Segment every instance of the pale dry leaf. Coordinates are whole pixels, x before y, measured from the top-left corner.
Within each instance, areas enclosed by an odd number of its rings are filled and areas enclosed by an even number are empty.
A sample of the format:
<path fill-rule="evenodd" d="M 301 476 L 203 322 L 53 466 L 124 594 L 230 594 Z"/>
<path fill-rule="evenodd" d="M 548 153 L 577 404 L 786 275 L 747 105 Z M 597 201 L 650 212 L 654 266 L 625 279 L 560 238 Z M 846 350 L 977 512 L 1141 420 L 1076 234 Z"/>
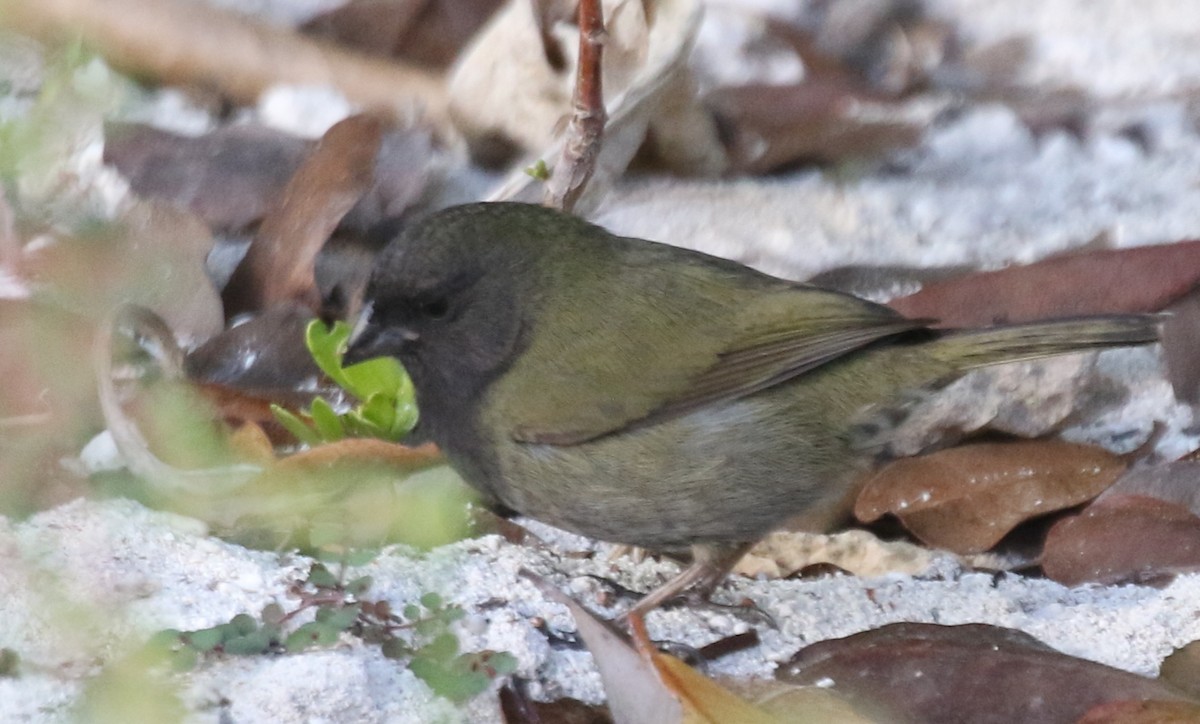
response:
<path fill-rule="evenodd" d="M 882 541 L 870 532 L 862 530 L 852 530 L 828 535 L 788 531 L 777 531 L 768 535 L 752 548 L 734 567 L 734 572 L 750 577 L 778 578 L 787 576 L 809 565 L 827 563 L 859 576 L 870 577 L 894 573 L 917 575 L 929 570 L 939 554 L 926 548 L 903 541 Z"/>
<path fill-rule="evenodd" d="M 604 90 L 608 119 L 594 174 L 575 210 L 582 215 L 595 208 L 605 189 L 622 174 L 647 137 L 651 124 L 661 156 L 689 172 L 713 173 L 726 167 L 724 151 L 718 140 L 715 122 L 693 102 L 692 81 L 686 63 L 700 24 L 700 5 L 694 0 L 665 0 L 655 5 L 649 26 L 638 2 L 620 0 L 604 3 L 608 40 L 604 48 Z M 512 6 L 498 14 L 460 61 L 451 80 L 452 113 L 466 136 L 478 143 L 504 136 L 533 153 L 551 170 L 561 156 L 566 117 L 570 113 L 577 39 L 568 34 L 571 44 L 563 53 L 573 63 L 557 72 L 545 58 L 531 9 Z M 541 201 L 540 182 L 518 169 L 490 194 L 490 200 Z"/>

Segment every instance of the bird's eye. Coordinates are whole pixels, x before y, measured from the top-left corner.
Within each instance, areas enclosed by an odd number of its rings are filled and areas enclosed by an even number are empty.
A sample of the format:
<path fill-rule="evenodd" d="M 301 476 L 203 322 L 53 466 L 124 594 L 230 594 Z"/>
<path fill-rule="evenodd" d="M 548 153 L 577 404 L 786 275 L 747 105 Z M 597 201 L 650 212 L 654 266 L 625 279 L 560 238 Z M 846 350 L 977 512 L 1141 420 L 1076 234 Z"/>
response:
<path fill-rule="evenodd" d="M 449 304 L 445 298 L 439 298 L 421 304 L 419 309 L 421 314 L 426 318 L 435 320 L 442 319 L 448 314 L 449 308 Z"/>

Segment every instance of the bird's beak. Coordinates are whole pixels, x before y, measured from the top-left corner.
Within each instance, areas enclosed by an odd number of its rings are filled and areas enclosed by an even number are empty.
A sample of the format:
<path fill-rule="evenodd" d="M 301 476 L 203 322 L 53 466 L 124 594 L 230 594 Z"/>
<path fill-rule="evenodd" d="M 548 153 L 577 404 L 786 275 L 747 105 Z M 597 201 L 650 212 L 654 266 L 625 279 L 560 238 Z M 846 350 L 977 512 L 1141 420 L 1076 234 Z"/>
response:
<path fill-rule="evenodd" d="M 343 365 L 350 365 L 380 356 L 397 356 L 418 340 L 419 336 L 415 331 L 403 327 L 393 326 L 381 326 L 370 321 L 371 307 L 367 306 L 363 311 L 352 333 L 347 351 L 343 358 Z"/>

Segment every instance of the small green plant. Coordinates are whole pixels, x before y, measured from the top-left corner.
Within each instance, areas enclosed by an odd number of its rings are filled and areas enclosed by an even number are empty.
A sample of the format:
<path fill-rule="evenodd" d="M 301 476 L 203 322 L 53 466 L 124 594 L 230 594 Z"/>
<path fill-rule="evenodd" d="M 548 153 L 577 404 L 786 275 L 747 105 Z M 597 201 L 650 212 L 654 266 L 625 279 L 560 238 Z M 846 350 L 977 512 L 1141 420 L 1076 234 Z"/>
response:
<path fill-rule="evenodd" d="M 550 180 L 550 171 L 543 159 L 538 159 L 535 164 L 524 169 L 525 174 L 536 180 L 544 182 Z"/>
<path fill-rule="evenodd" d="M 398 616 L 387 601 L 373 601 L 363 598 L 373 581 L 366 575 L 344 583 L 323 564 L 314 563 L 306 579 L 295 584 L 291 592 L 301 603 L 289 613 L 276 603 L 267 605 L 258 619 L 241 613 L 226 623 L 194 631 L 164 630 L 153 636 L 148 647 L 164 656 L 174 669 L 184 671 L 194 668 L 204 656 L 224 655 L 241 656 L 294 653 L 335 644 L 343 632 L 358 637 L 365 642 L 379 645 L 385 657 L 408 661 L 412 672 L 427 683 L 436 694 L 461 703 L 485 690 L 492 680 L 513 673 L 517 662 L 510 653 L 489 651 L 459 653 L 459 641 L 449 627 L 465 614 L 459 606 L 447 605 L 439 595 L 427 592 L 417 604 L 408 604 Z M 315 609 L 313 620 L 292 628 L 291 622 L 306 609 Z"/>
<path fill-rule="evenodd" d="M 319 320 L 313 320 L 306 329 L 306 344 L 316 364 L 332 381 L 358 400 L 358 404 L 348 412 L 338 413 L 325 399 L 317 397 L 301 417 L 273 404 L 271 410 L 279 422 L 302 442 L 312 446 L 349 437 L 373 437 L 392 441 L 399 440 L 416 425 L 418 414 L 411 379 L 395 359 L 388 357 L 375 358 L 343 368 L 342 361 L 351 333 L 349 325 L 339 320 L 330 328 Z"/>

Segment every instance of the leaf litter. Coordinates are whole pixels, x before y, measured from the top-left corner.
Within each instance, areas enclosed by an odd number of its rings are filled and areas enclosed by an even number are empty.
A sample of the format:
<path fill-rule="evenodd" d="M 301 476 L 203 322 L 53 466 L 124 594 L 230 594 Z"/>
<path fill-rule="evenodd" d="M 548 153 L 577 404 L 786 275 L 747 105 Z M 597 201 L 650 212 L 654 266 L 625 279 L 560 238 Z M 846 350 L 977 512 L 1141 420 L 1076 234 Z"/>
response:
<path fill-rule="evenodd" d="M 872 228 L 888 229 L 884 235 L 892 243 L 892 252 L 913 253 L 911 239 L 905 238 L 908 223 L 932 235 L 923 237 L 919 247 L 942 235 L 942 240 L 970 236 L 971 224 L 943 223 L 948 217 L 930 216 L 930 210 L 911 206 L 895 178 L 932 173 L 933 178 L 943 175 L 962 190 L 973 191 L 970 185 L 963 186 L 960 177 L 952 173 L 954 163 L 962 163 L 962 152 L 981 154 L 983 161 L 1026 164 L 1032 151 L 1036 163 L 1050 164 L 1049 169 L 1061 163 L 1074 152 L 1084 158 L 1085 165 L 1099 158 L 1100 163 L 1094 163 L 1082 173 L 1104 172 L 1115 166 L 1134 167 L 1127 147 L 1120 146 L 1121 138 L 1154 160 L 1168 149 L 1187 146 L 1190 136 L 1169 124 L 1132 134 L 1124 124 L 1117 134 L 1105 127 L 1101 113 L 1088 92 L 1071 92 L 1064 77 L 1039 85 L 1042 95 L 1030 92 L 1024 84 L 986 73 L 986 60 L 957 55 L 956 44 L 962 41 L 954 28 L 922 12 L 904 12 L 904 3 L 863 3 L 869 22 L 855 26 L 829 8 L 813 17 L 789 20 L 800 30 L 801 42 L 787 41 L 806 69 L 800 88 L 808 84 L 805 94 L 798 97 L 803 104 L 828 91 L 835 97 L 850 98 L 851 104 L 833 104 L 834 110 L 853 106 L 858 111 L 864 102 L 878 102 L 897 110 L 920 108 L 920 101 L 914 97 L 925 90 L 968 87 L 979 103 L 997 103 L 1000 109 L 967 110 L 957 117 L 939 102 L 922 110 L 922 119 L 903 127 L 902 139 L 890 137 L 884 127 L 871 128 L 872 119 L 850 120 L 853 131 L 863 132 L 863 138 L 851 139 L 824 138 L 816 146 L 807 146 L 820 128 L 796 135 L 798 147 L 785 134 L 774 142 L 774 150 L 762 157 L 771 161 L 753 170 L 779 169 L 816 158 L 827 164 L 843 164 L 833 172 L 850 174 L 824 181 L 806 170 L 785 184 L 734 181 L 731 188 L 743 191 L 741 203 L 759 216 L 756 223 L 740 225 L 758 237 L 736 253 L 752 256 L 745 260 L 770 267 L 773 247 L 787 246 L 777 236 L 772 238 L 772 194 L 780 190 L 788 194 L 793 207 L 798 200 L 792 193 L 796 189 L 829 193 L 831 189 L 844 194 L 850 189 L 850 204 L 869 202 L 882 188 L 887 193 L 898 193 L 876 218 L 892 218 L 892 224 L 873 222 L 869 214 L 839 223 L 818 216 L 818 222 L 827 225 L 813 236 L 825 244 L 832 237 L 861 235 L 866 230 L 868 238 L 865 245 L 846 248 L 839 258 L 842 264 L 882 258 L 870 252 Z M 1180 613 L 1170 608 L 1170 602 L 1189 596 L 1188 587 L 1194 585 L 1194 578 L 1186 575 L 1167 583 L 1167 588 L 1157 593 L 1143 588 L 1102 589 L 1090 592 L 1064 589 L 1048 581 L 1016 578 L 997 580 L 987 575 L 966 572 L 962 563 L 950 556 L 932 556 L 921 578 L 886 573 L 887 565 L 869 578 L 821 578 L 795 581 L 733 581 L 730 584 L 739 594 L 766 603 L 774 613 L 789 612 L 781 631 L 764 633 L 761 650 L 731 654 L 713 663 L 714 670 L 724 668 L 744 675 L 755 671 L 759 676 L 767 672 L 770 661 L 782 661 L 797 644 L 875 627 L 888 621 L 931 619 L 939 623 L 957 623 L 959 620 L 990 620 L 998 624 L 1025 628 L 1048 642 L 1060 642 L 1070 652 L 1111 660 L 1126 668 L 1149 674 L 1165 652 L 1161 649 L 1164 637 L 1171 639 L 1171 648 L 1200 637 L 1193 627 L 1181 625 L 1176 618 Z M 687 239 L 688 243 L 703 245 L 704 235 L 689 236 L 686 223 L 675 226 L 676 219 L 653 213 L 653 204 L 665 201 L 684 209 L 693 215 L 690 224 L 703 223 L 703 214 L 696 214 L 697 209 L 706 208 L 710 213 L 724 206 L 696 202 L 703 201 L 703 185 L 672 181 L 682 196 L 619 180 L 635 153 L 656 146 L 655 153 L 646 153 L 640 162 L 655 158 L 650 167 L 701 170 L 709 175 L 728 166 L 730 147 L 722 144 L 737 135 L 722 135 L 721 121 L 696 100 L 692 83 L 703 83 L 703 76 L 693 76 L 684 61 L 685 52 L 696 42 L 696 15 L 693 4 L 680 2 L 638 19 L 636 7 L 630 3 L 625 19 L 633 18 L 634 31 L 608 29 L 619 41 L 635 40 L 629 47 L 636 49 L 641 42 L 651 49 L 647 60 L 634 54 L 626 58 L 628 66 L 605 72 L 634 79 L 609 109 L 612 121 L 607 131 L 609 139 L 596 166 L 602 172 L 587 188 L 594 196 L 580 206 L 585 211 L 603 202 L 600 218 L 614 219 L 618 228 L 621 224 L 658 224 L 663 233 L 639 232 L 652 237 Z M 124 153 L 126 170 L 142 191 L 162 191 L 198 213 L 210 213 L 232 229 L 247 231 L 267 214 L 258 231 L 259 236 L 285 246 L 277 246 L 272 253 L 277 260 L 261 264 L 259 278 L 268 281 L 249 284 L 254 294 L 282 281 L 283 287 L 272 292 L 268 288 L 264 301 L 254 301 L 241 307 L 246 309 L 264 309 L 279 301 L 299 300 L 310 309 L 353 309 L 354 291 L 340 290 L 341 298 L 330 298 L 328 289 L 338 289 L 337 284 L 319 290 L 317 249 L 334 233 L 348 233 L 359 236 L 354 243 L 369 243 L 376 223 L 389 223 L 388 217 L 403 216 L 423 196 L 428 178 L 420 168 L 413 177 L 400 176 L 401 181 L 379 191 L 368 209 L 360 209 L 358 218 L 349 210 L 367 193 L 371 182 L 361 178 L 351 184 L 352 189 L 338 185 L 338 172 L 313 172 L 316 185 L 304 186 L 312 191 L 294 191 L 295 194 L 312 193 L 316 203 L 288 211 L 288 196 L 279 198 L 292 184 L 300 184 L 305 171 L 284 173 L 272 160 L 248 169 L 250 173 L 241 177 L 237 167 L 208 166 L 205 154 L 188 156 L 186 152 L 176 157 L 189 166 L 181 165 L 179 179 L 187 180 L 194 173 L 215 173 L 205 184 L 222 183 L 220 173 L 232 175 L 225 178 L 249 180 L 247 198 L 238 198 L 236 193 L 194 195 L 186 183 L 163 189 L 152 181 L 155 173 L 164 170 L 153 160 L 161 153 L 171 154 L 173 141 L 152 129 L 133 129 L 134 143 Z M 595 547 L 529 523 L 549 547 L 528 550 L 504 550 L 493 538 L 476 540 L 432 552 L 427 559 L 415 560 L 389 555 L 379 564 L 385 567 L 407 567 L 425 586 L 447 584 L 422 566 L 432 564 L 433 570 L 475 570 L 458 576 L 457 584 L 486 581 L 482 589 L 494 597 L 503 590 L 510 600 L 498 608 L 470 585 L 454 588 L 453 595 L 484 618 L 470 633 L 465 642 L 469 647 L 515 651 L 526 675 L 539 671 L 539 677 L 529 683 L 532 694 L 541 698 L 569 694 L 588 701 L 600 700 L 594 676 L 589 675 L 585 660 L 537 648 L 540 637 L 525 619 L 529 611 L 540 611 L 552 621 L 552 626 L 565 630 L 573 626 L 561 612 L 542 608 L 541 598 L 531 590 L 522 587 L 516 573 L 520 567 L 539 567 L 579 596 L 594 592 L 588 579 L 577 574 L 593 571 L 597 575 L 611 574 L 614 565 L 597 557 L 556 557 L 554 550 L 570 550 L 581 544 L 589 551 Z M 1119 560 L 1103 556 L 1118 547 L 1085 536 L 1077 545 L 1088 552 L 1103 554 L 1081 574 L 1078 569 L 1062 575 L 1071 582 L 1124 575 L 1136 568 L 1135 573 L 1147 574 L 1137 566 L 1154 558 L 1158 567 L 1149 573 L 1178 573 L 1192 565 L 1186 555 L 1190 548 L 1171 550 L 1171 542 L 1187 539 L 1195 533 L 1190 514 L 1166 501 L 1135 506 L 1100 501 L 1073 518 L 1061 519 L 1054 530 L 1085 527 L 1082 522 L 1114 512 L 1133 516 L 1124 520 L 1143 527 L 1145 540 L 1158 542 L 1154 552 L 1135 551 Z M 1141 403 L 1140 413 L 1154 415 L 1165 410 L 1147 410 L 1161 394 L 1161 381 L 1109 374 L 1115 363 L 1098 363 L 1095 367 L 1082 366 L 1087 382 L 1080 385 L 1073 371 L 1063 378 L 1069 392 L 1060 400 L 1059 412 L 1038 417 L 1035 421 L 1018 405 L 1008 410 L 1009 421 L 1000 423 L 997 414 L 984 415 L 971 424 L 963 424 L 963 432 L 971 432 L 984 424 L 1035 435 L 1065 424 L 1066 414 L 1087 407 L 1094 413 L 1121 409 L 1122 397 L 1132 401 L 1134 410 Z M 1028 260 L 1028 254 L 1033 253 L 1039 256 L 1061 243 L 1064 235 L 1053 223 L 1047 224 L 1044 215 L 1033 214 L 1024 227 L 1026 240 L 1002 224 L 983 223 L 984 236 L 999 233 L 1009 243 L 989 246 L 985 243 L 973 258 L 938 258 L 937 254 L 962 254 L 962 249 L 939 248 L 935 254 L 919 254 L 921 264 L 945 264 L 948 260 L 987 263 Z M 120 503 L 76 503 L 52 511 L 5 531 L 16 550 L 25 545 L 20 540 L 53 534 L 39 527 L 42 520 L 60 528 L 88 530 L 90 525 L 106 529 L 114 517 L 137 515 L 150 531 L 170 530 L 176 523 L 169 518 L 158 519 L 135 507 Z M 659 611 L 652 616 L 651 629 L 658 636 L 702 646 L 710 635 L 721 632 L 736 634 L 745 624 L 734 615 L 708 611 Z M 1095 639 L 1096 630 L 1122 640 L 1118 632 L 1132 623 L 1112 618 L 1107 606 L 1123 597 L 1142 606 L 1160 606 L 1159 615 L 1165 620 L 1153 647 L 1119 651 L 1102 650 L 1102 641 Z M 238 674 L 245 662 L 218 664 L 208 673 L 226 682 L 217 685 L 238 692 L 230 701 L 230 714 L 240 719 L 258 720 L 255 708 L 263 704 L 244 688 L 245 679 Z M 295 674 L 306 669 L 311 677 L 336 671 L 349 681 L 363 682 L 362 675 L 317 655 L 302 661 L 260 662 L 259 670 L 275 669 Z M 330 716 L 370 716 L 371 707 L 360 700 L 348 703 L 343 693 L 327 690 L 324 699 L 313 709 L 311 699 L 292 712 L 328 711 Z M 634 565 L 622 575 L 637 588 L 649 587 L 666 570 L 670 570 L 671 562 L 650 560 Z M 525 141 L 525 151 L 553 162 L 571 136 L 549 131 L 549 134 Z M 1179 240 L 1195 234 L 1194 225 L 1189 228 L 1186 214 L 1175 214 L 1155 231 L 1160 242 Z M 348 445 L 338 452 L 326 450 L 307 462 L 294 457 L 296 467 L 325 466 L 326 463 L 363 455 L 362 446 Z M 1132 448 L 1152 436 L 1139 428 L 1092 430 L 1092 436 L 1110 444 L 1120 440 L 1128 443 L 1132 432 L 1135 438 Z M 38 250 L 26 234 L 21 241 L 4 247 L 6 266 L 25 272 L 26 252 Z M 1017 61 L 1031 67 L 1042 61 L 1028 47 L 1004 46 L 1001 42 L 993 52 L 1011 65 Z M 418 709 L 396 708 L 399 700 L 410 706 L 415 695 L 421 712 L 437 710 L 437 703 L 420 699 L 420 692 L 400 692 L 399 699 L 389 699 L 378 705 L 391 714 Z M 239 348 L 248 356 L 257 356 L 259 345 L 269 336 L 268 331 L 233 345 L 232 360 L 222 364 L 235 369 L 246 357 L 239 357 Z M 530 116 L 519 112 L 510 117 L 508 128 L 546 134 L 548 130 L 560 125 L 551 123 L 530 122 Z M 1186 446 L 1181 442 L 1179 428 L 1185 425 L 1186 409 L 1174 407 L 1168 420 L 1171 430 L 1157 441 Z M 85 563 L 74 561 L 71 565 L 105 570 L 106 554 L 111 553 L 110 545 L 99 546 L 99 551 L 75 549 L 89 559 Z M 805 263 L 810 273 L 832 265 L 832 252 L 818 244 Z M 423 155 L 420 143 L 394 157 L 404 159 L 399 165 L 426 167 L 431 162 L 428 154 Z M 546 49 L 550 47 L 545 25 L 539 28 L 533 23 L 533 32 L 542 34 L 531 46 L 541 51 L 543 63 L 553 70 L 557 63 Z M 1178 284 L 1157 272 L 1140 272 L 1138 277 L 1160 281 L 1172 302 L 1177 299 L 1176 288 L 1187 286 L 1186 280 Z M 421 591 L 390 580 L 386 594 L 396 601 L 412 600 Z M 263 377 L 259 392 L 274 385 L 295 391 L 296 380 L 283 381 L 273 367 Z M 375 158 L 379 140 L 372 133 L 353 134 L 367 158 Z M 997 200 L 1001 217 L 1031 199 L 1010 193 L 1006 199 L 1002 193 Z M 1144 283 L 1129 283 L 1129 272 L 1118 272 L 1113 286 L 1123 285 L 1153 297 L 1157 292 Z M 904 608 L 913 603 L 904 597 L 924 589 L 932 598 L 944 600 L 928 607 Z M 1044 627 L 1044 611 L 1067 610 L 1074 616 L 1072 623 L 1056 620 L 1057 627 Z M 630 194 L 640 194 L 644 210 L 641 221 L 630 221 L 628 213 Z M 525 176 L 511 176 L 510 179 L 525 179 L 515 184 L 512 180 L 500 194 L 520 193 L 536 188 Z M 397 504 L 368 496 L 360 501 L 363 511 L 388 509 Z M 495 707 L 500 705 L 486 700 L 473 704 L 484 719 L 500 716 Z M 163 571 L 167 577 L 150 586 L 161 586 L 159 604 L 170 604 L 172 594 L 164 582 L 177 573 Z M 210 540 L 200 530 L 182 532 L 185 545 L 198 545 Z M 988 463 L 994 469 L 1011 471 L 1020 465 L 1019 456 Z M 775 565 L 783 572 L 806 568 L 786 554 Z M 681 685 L 689 697 L 709 688 L 705 679 Z M 916 154 L 892 153 L 882 166 L 875 165 L 881 153 L 916 145 Z M 299 57 L 311 58 L 312 47 L 290 44 L 293 38 L 282 39 L 280 47 L 296 47 Z M 1065 549 L 1067 558 L 1073 555 L 1069 547 L 1047 548 L 1048 573 L 1055 570 L 1054 558 L 1049 554 Z M 35 645 L 34 670 L 53 659 Z M 103 25 L 90 27 L 103 47 L 111 30 Z M 1065 309 L 1062 302 L 1041 303 L 1040 312 L 1059 313 Z M 573 31 L 555 26 L 548 35 L 570 41 Z M 130 591 L 138 591 L 129 601 L 145 599 L 146 583 L 133 583 Z M 820 214 L 822 205 L 800 196 L 804 210 Z M 1084 219 L 1083 225 L 1092 224 L 1091 233 L 1069 235 L 1079 241 L 1095 236 L 1095 219 Z M 847 122 L 847 117 L 817 118 L 831 128 Z M 1015 294 L 1007 303 L 1008 309 L 1027 300 L 1029 295 Z M 29 602 L 26 593 L 16 594 L 10 603 L 19 607 Z M 803 224 L 794 224 L 789 234 L 804 234 L 811 229 Z M 1166 263 L 1167 270 L 1186 274 L 1186 265 Z M 392 451 L 371 451 L 367 455 L 392 460 Z M 439 109 L 436 99 L 428 106 L 436 127 Z M 214 522 L 222 516 L 233 521 L 238 517 L 235 509 L 210 518 Z M 791 113 L 785 101 L 771 111 L 782 116 Z M 1061 289 L 1062 297 L 1070 300 L 1079 294 L 1068 287 Z M 959 302 L 940 302 L 942 309 L 955 310 L 963 305 Z M 182 329 L 206 329 L 193 323 L 172 322 Z M 1137 234 L 1151 234 L 1149 225 L 1133 231 L 1132 239 L 1138 241 Z M 263 451 L 262 438 L 242 449 Z M 663 131 L 674 126 L 686 129 L 679 137 Z M 292 264 L 292 273 L 275 275 L 282 264 Z M 964 549 L 986 548 L 991 541 L 975 542 Z M 435 143 L 445 143 L 444 131 L 434 130 Z M 126 600 L 128 591 L 116 590 L 112 594 L 119 601 Z M 521 89 L 539 93 L 536 84 L 517 84 Z M 565 74 L 566 83 L 559 86 L 569 91 L 574 73 Z M 466 183 L 464 176 L 442 178 L 452 183 Z M 985 207 L 987 204 L 972 198 L 966 207 Z M 745 99 L 732 103 L 735 110 L 744 110 L 747 102 Z M 866 159 L 866 165 L 857 171 L 845 168 Z M 174 300 L 151 296 L 149 300 L 160 305 Z M 134 575 L 129 569 L 114 568 L 114 575 Z M 1029 252 L 1029 242 L 1043 245 L 1041 252 Z M 166 316 L 174 315 L 169 304 L 158 310 Z M 1194 385 L 1193 378 L 1185 376 L 1178 386 Z M 1036 279 L 1037 267 L 1024 272 L 1029 279 Z M 1032 515 L 1039 506 L 1022 510 L 1019 516 Z M 931 416 L 931 431 L 944 423 Z M 19 580 L 26 563 L 10 574 Z M 1117 243 L 1129 244 L 1129 233 L 1116 239 Z M 371 652 L 360 650 L 356 654 L 370 661 Z M 24 211 L 27 199 L 18 196 L 18 207 Z M 1096 277 L 1095 271 L 1078 274 L 1076 278 Z M 1076 502 L 1100 492 L 1089 489 Z M 299 350 L 282 352 L 286 356 L 302 356 Z M 973 397 L 965 395 L 960 406 L 968 406 Z M 194 270 L 200 267 L 194 258 L 186 263 Z M 738 234 L 731 234 L 724 243 L 737 242 Z M 302 170 L 300 158 L 287 162 Z M 673 158 L 671 148 L 688 152 Z M 287 719 L 278 709 L 269 717 Z M 213 332 L 192 333 L 202 340 Z M 262 435 L 252 429 L 245 434 L 251 438 Z M 999 289 L 1013 288 L 1016 283 L 999 284 Z M 247 378 L 234 378 L 237 384 L 245 386 Z M 1152 208 L 1159 200 L 1142 204 L 1143 208 Z M 248 269 L 260 252 L 251 253 Z M 913 437 L 919 450 L 922 433 Z M 745 138 L 748 126 L 744 121 L 740 130 Z M 480 139 L 495 133 L 487 130 L 479 134 Z M 371 164 L 351 163 L 355 170 Z M 411 88 L 422 93 L 420 80 Z M 574 57 L 573 52 L 559 54 L 565 59 Z M 560 118 L 567 103 L 558 104 Z M 614 49 L 613 55 L 619 62 L 622 53 Z M 1100 253 L 1080 257 L 1101 259 Z M 1049 288 L 1050 284 L 1034 284 L 1034 288 Z M 964 78 L 978 85 L 963 86 Z M 226 89 L 239 97 L 234 85 Z M 999 127 L 1001 133 L 991 136 L 990 131 Z M 1037 193 L 1038 185 L 1030 185 L 1028 190 Z M 961 386 L 980 385 L 979 379 Z M 111 157 L 120 163 L 121 151 Z M 469 64 L 464 59 L 459 67 L 461 71 Z M 739 219 L 732 213 L 726 223 Z M 359 523 L 380 523 L 360 518 Z M 896 657 L 887 658 L 887 663 L 897 663 Z M 1082 144 L 1074 149 L 1063 143 Z M 514 47 L 497 42 L 497 48 Z M 511 637 L 500 635 L 499 630 L 506 630 Z M 955 207 L 950 200 L 940 206 Z M 211 624 L 219 615 L 199 625 Z M 1073 663 L 1072 667 L 1086 669 L 1082 664 Z M 384 154 L 374 159 L 383 164 Z M 987 124 L 999 119 L 998 127 Z M 991 314 L 1009 315 L 1010 310 Z M 653 189 L 648 195 L 638 189 Z M 1168 253 L 1161 254 L 1161 260 L 1167 260 Z M 474 61 L 476 67 L 489 65 Z M 483 563 L 484 569 L 470 567 Z M 1001 181 L 1011 183 L 1011 175 Z M 859 209 L 870 209 L 870 202 Z M 720 233 L 716 226 L 709 233 Z M 176 618 L 170 625 L 181 625 Z M 179 140 L 182 149 L 188 142 Z M 1184 559 L 1169 554 L 1184 554 Z M 390 668 L 388 676 L 397 676 Z M 846 597 L 858 602 L 856 607 Z M 731 194 L 730 199 L 737 199 L 737 194 Z"/>

